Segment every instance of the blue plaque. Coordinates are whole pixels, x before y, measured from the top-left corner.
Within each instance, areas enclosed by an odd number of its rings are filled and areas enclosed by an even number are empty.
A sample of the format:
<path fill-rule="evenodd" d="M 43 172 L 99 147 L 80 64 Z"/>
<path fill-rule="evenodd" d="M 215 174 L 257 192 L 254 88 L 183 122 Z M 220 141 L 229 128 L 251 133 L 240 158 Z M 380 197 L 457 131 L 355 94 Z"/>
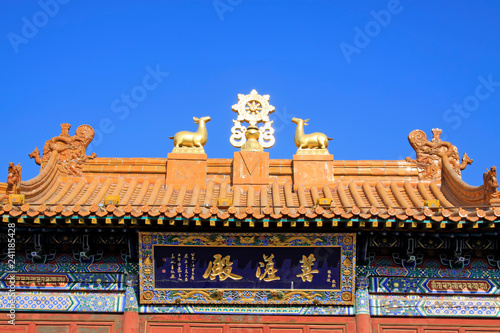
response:
<path fill-rule="evenodd" d="M 353 294 L 355 271 L 355 234 L 232 234 L 140 233 L 140 261 L 141 303 L 148 304 L 298 304 L 352 305 L 354 300 Z"/>

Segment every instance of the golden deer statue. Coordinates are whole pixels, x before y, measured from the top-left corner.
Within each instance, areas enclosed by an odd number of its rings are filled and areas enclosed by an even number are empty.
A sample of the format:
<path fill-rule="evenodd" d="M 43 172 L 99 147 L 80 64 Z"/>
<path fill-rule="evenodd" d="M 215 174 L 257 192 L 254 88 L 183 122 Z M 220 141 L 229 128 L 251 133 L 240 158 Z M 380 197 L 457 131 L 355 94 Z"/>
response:
<path fill-rule="evenodd" d="M 309 119 L 304 120 L 299 118 L 292 118 L 293 123 L 297 124 L 294 140 L 296 145 L 300 149 L 327 149 L 329 140 L 333 140 L 332 138 L 328 138 L 325 134 L 316 132 L 309 134 L 304 134 L 304 125 L 308 125 L 307 123 Z"/>
<path fill-rule="evenodd" d="M 184 131 L 177 132 L 173 137 L 169 137 L 169 139 L 173 139 L 175 148 L 187 147 L 192 148 L 203 148 L 207 141 L 207 132 L 205 124 L 212 119 L 208 116 L 199 118 L 193 117 L 194 122 L 198 125 L 198 129 L 196 132 Z"/>

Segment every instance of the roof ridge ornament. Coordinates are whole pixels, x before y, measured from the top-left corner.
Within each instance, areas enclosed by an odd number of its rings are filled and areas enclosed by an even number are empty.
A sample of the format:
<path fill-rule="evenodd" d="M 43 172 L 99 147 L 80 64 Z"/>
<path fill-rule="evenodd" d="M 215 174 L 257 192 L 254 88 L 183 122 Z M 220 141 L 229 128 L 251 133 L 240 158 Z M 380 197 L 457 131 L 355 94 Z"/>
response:
<path fill-rule="evenodd" d="M 328 155 L 328 141 L 333 140 L 332 138 L 328 138 L 324 133 L 316 132 L 308 134 L 304 134 L 304 126 L 307 126 L 308 119 L 303 120 L 303 119 L 293 117 L 291 121 L 297 125 L 294 138 L 295 143 L 298 148 L 297 153 L 298 154 Z"/>
<path fill-rule="evenodd" d="M 9 162 L 8 172 L 7 183 L 7 194 L 20 194 L 20 188 L 21 180 L 22 168 L 19 162 L 16 166 L 13 162 Z"/>
<path fill-rule="evenodd" d="M 173 140 L 174 148 L 172 152 L 175 153 L 180 153 L 205 154 L 204 148 L 203 148 L 207 141 L 208 136 L 206 127 L 206 123 L 211 120 L 211 116 L 199 117 L 201 118 L 193 117 L 195 124 L 198 124 L 198 128 L 196 132 L 184 131 L 177 132 L 174 136 L 168 138 Z"/>
<path fill-rule="evenodd" d="M 497 189 L 499 185 L 497 181 L 497 171 L 494 165 L 490 170 L 486 169 L 487 173 L 486 171 L 483 175 L 484 199 L 486 205 L 500 206 L 500 193 Z"/>
<path fill-rule="evenodd" d="M 421 130 L 414 130 L 409 134 L 408 139 L 410 144 L 416 152 L 416 160 L 406 159 L 409 161 L 416 163 L 419 173 L 419 178 L 422 180 L 435 180 L 439 181 L 441 178 L 441 172 L 443 164 L 442 159 L 447 158 L 453 170 L 461 178 L 461 170 L 464 170 L 468 164 L 472 164 L 473 160 L 472 161 L 465 152 L 461 162 L 460 161 L 459 155 L 457 147 L 448 142 L 442 141 L 441 136 L 442 130 L 437 128 L 432 129 L 433 137 L 431 141 L 428 141 L 425 133 Z"/>
<path fill-rule="evenodd" d="M 275 107 L 269 104 L 270 95 L 259 95 L 254 88 L 248 95 L 238 94 L 238 103 L 232 106 L 232 110 L 238 113 L 237 119 L 233 121 L 234 125 L 231 129 L 232 134 L 230 138 L 230 142 L 234 147 L 241 148 L 242 151 L 262 151 L 273 146 L 275 142 L 274 133 L 273 122 L 269 118 L 269 114 L 275 111 Z M 246 122 L 249 124 L 248 128 L 241 123 Z M 264 123 L 264 125 L 259 127 L 256 125 L 260 123 Z M 249 135 L 246 135 L 247 130 L 250 130 Z"/>
<path fill-rule="evenodd" d="M 77 128 L 74 136 L 69 135 L 70 124 L 64 123 L 61 126 L 61 134 L 58 136 L 46 141 L 43 150 L 43 157 L 41 157 L 38 147 L 28 156 L 35 159 L 35 163 L 44 168 L 53 153 L 58 153 L 57 158 L 57 167 L 60 172 L 68 175 L 81 176 L 83 173 L 83 165 L 89 160 L 97 158 L 95 152 L 88 156 L 86 154 L 86 150 L 91 141 L 93 140 L 95 132 L 91 126 L 87 125 L 81 125 Z"/>

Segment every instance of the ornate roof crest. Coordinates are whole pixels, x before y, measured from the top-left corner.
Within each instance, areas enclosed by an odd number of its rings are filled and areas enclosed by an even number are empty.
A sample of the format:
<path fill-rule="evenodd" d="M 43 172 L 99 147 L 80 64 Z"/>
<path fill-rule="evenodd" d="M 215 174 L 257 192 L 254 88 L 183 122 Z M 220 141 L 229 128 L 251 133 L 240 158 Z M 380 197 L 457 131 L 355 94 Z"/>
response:
<path fill-rule="evenodd" d="M 500 192 L 496 191 L 499 185 L 497 181 L 497 171 L 495 165 L 489 170 L 483 174 L 484 188 L 484 200 L 486 205 L 491 205 L 496 206 L 500 205 Z"/>
<path fill-rule="evenodd" d="M 464 153 L 461 163 L 459 156 L 457 147 L 448 142 L 442 141 L 441 136 L 442 130 L 437 128 L 432 129 L 433 137 L 431 141 L 428 141 L 425 132 L 419 130 L 415 130 L 410 133 L 408 139 L 410 144 L 415 150 L 417 157 L 415 162 L 419 171 L 419 177 L 423 180 L 440 180 L 441 176 L 442 162 L 444 158 L 448 159 L 453 170 L 461 178 L 461 171 L 465 169 L 467 165 L 474 161 Z M 407 161 L 412 161 L 408 157 Z"/>
<path fill-rule="evenodd" d="M 97 158 L 95 152 L 88 156 L 86 154 L 87 147 L 93 139 L 95 132 L 91 126 L 87 125 L 80 125 L 76 130 L 76 135 L 72 136 L 69 135 L 70 124 L 64 123 L 61 126 L 61 134 L 58 136 L 46 141 L 43 150 L 43 157 L 41 157 L 37 146 L 32 153 L 28 154 L 30 158 L 34 158 L 36 163 L 44 168 L 52 155 L 53 154 L 57 154 L 57 166 L 58 170 L 67 175 L 82 176 L 83 165 L 89 160 Z"/>
<path fill-rule="evenodd" d="M 12 194 L 20 194 L 20 188 L 21 180 L 22 168 L 20 164 L 16 165 L 13 164 L 15 163 L 9 162 L 8 172 L 7 185 L 7 193 Z"/>
<path fill-rule="evenodd" d="M 274 134 L 274 130 L 271 126 L 273 122 L 269 118 L 269 114 L 275 111 L 275 107 L 269 104 L 270 95 L 259 95 L 254 88 L 249 95 L 238 94 L 238 103 L 232 106 L 232 110 L 238 113 L 237 119 L 233 121 L 234 125 L 231 130 L 232 134 L 229 140 L 233 146 L 238 148 L 242 147 L 242 150 L 260 151 L 264 148 L 269 148 L 273 146 L 275 142 Z M 256 130 L 261 133 L 257 137 L 254 133 L 247 138 L 245 134 L 247 130 L 246 126 L 242 125 L 243 121 L 249 124 L 248 129 Z M 250 146 L 243 147 L 247 139 L 256 141 Z M 264 123 L 263 126 L 257 127 L 257 123 Z M 258 138 L 258 147 L 256 146 Z"/>

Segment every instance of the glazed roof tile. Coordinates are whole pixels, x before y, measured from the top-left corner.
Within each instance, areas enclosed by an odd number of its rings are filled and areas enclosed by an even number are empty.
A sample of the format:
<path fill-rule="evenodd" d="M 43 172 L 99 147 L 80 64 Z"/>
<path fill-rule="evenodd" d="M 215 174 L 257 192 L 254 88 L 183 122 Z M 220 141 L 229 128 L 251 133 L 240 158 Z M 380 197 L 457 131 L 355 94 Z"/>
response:
<path fill-rule="evenodd" d="M 186 155 L 172 154 L 167 158 L 99 158 L 83 155 L 78 159 L 65 157 L 64 151 L 44 152 L 44 158 L 37 157 L 42 169 L 34 179 L 17 182 L 18 191 L 25 195 L 26 202 L 20 206 L 4 203 L 0 208 L 0 214 L 16 217 L 86 217 L 91 216 L 117 218 L 126 217 L 157 217 L 195 219 L 242 220 L 349 219 L 353 218 L 364 220 L 458 222 L 497 221 L 500 216 L 495 168 L 485 175 L 484 186 L 472 187 L 461 180 L 458 164 L 450 157 L 439 155 L 439 168 L 430 169 L 422 160 L 422 156 L 428 160 L 437 156 L 432 152 L 425 151 L 423 141 L 413 142 L 410 133 L 410 142 L 417 152 L 417 160 L 393 161 L 344 161 L 325 156 L 318 159 L 300 156 L 296 159 L 268 159 L 268 155 L 262 155 L 262 167 L 265 172 L 252 181 L 240 184 L 236 182 L 235 160 L 239 155 L 232 159 L 207 159 L 205 155 L 187 156 L 190 164 L 184 164 Z M 186 168 L 198 168 L 202 175 L 197 181 L 194 176 L 181 183 L 172 181 L 172 176 L 168 174 L 169 162 L 175 171 L 184 172 Z M 120 203 L 104 205 L 104 198 L 111 195 L 120 197 Z M 425 201 L 438 200 L 442 208 L 434 209 L 425 206 Z M 323 206 L 316 204 L 320 198 L 332 199 L 330 205 Z M 314 167 L 301 168 L 301 162 L 308 158 Z M 218 199 L 232 199 L 232 204 L 219 206 Z M 8 193 L 10 185 L 0 184 L 0 193 Z M 441 142 L 427 142 L 425 145 L 440 148 Z M 316 168 L 327 173 L 310 173 Z M 315 175 L 322 179 L 316 182 Z"/>
<path fill-rule="evenodd" d="M 241 220 L 249 218 L 259 219 L 268 218 L 272 219 L 305 217 L 311 219 L 319 217 L 326 218 L 359 216 L 364 219 L 376 218 L 405 220 L 411 217 L 418 219 L 427 217 L 437 221 L 447 218 L 454 221 L 464 220 L 473 221 L 482 218 L 500 215 L 500 208 L 484 207 L 459 207 L 447 200 L 440 187 L 434 181 L 394 180 L 390 181 L 372 180 L 357 181 L 341 179 L 330 185 L 305 187 L 300 185 L 294 190 L 292 184 L 286 180 L 283 185 L 277 180 L 268 185 L 246 187 L 235 185 L 231 186 L 228 181 L 217 182 L 210 179 L 205 187 L 183 185 L 177 188 L 166 183 L 165 179 L 149 177 L 143 178 L 140 172 L 133 177 L 114 176 L 73 177 L 56 175 L 48 171 L 45 178 L 38 187 L 33 188 L 33 184 L 26 185 L 26 205 L 20 206 L 4 205 L 2 210 L 14 216 L 26 211 L 30 217 L 63 215 L 67 217 L 92 215 L 118 217 L 129 214 L 135 217 L 148 216 L 184 217 L 189 218 L 197 217 L 205 219 L 216 217 L 222 219 L 232 218 Z M 108 205 L 105 207 L 100 205 L 106 195 L 116 195 L 121 198 L 119 206 Z M 444 209 L 440 212 L 424 208 L 424 200 L 439 200 Z M 220 197 L 233 199 L 231 207 L 217 208 L 217 201 Z M 315 205 L 319 198 L 331 198 L 332 202 L 330 206 L 324 207 Z"/>

